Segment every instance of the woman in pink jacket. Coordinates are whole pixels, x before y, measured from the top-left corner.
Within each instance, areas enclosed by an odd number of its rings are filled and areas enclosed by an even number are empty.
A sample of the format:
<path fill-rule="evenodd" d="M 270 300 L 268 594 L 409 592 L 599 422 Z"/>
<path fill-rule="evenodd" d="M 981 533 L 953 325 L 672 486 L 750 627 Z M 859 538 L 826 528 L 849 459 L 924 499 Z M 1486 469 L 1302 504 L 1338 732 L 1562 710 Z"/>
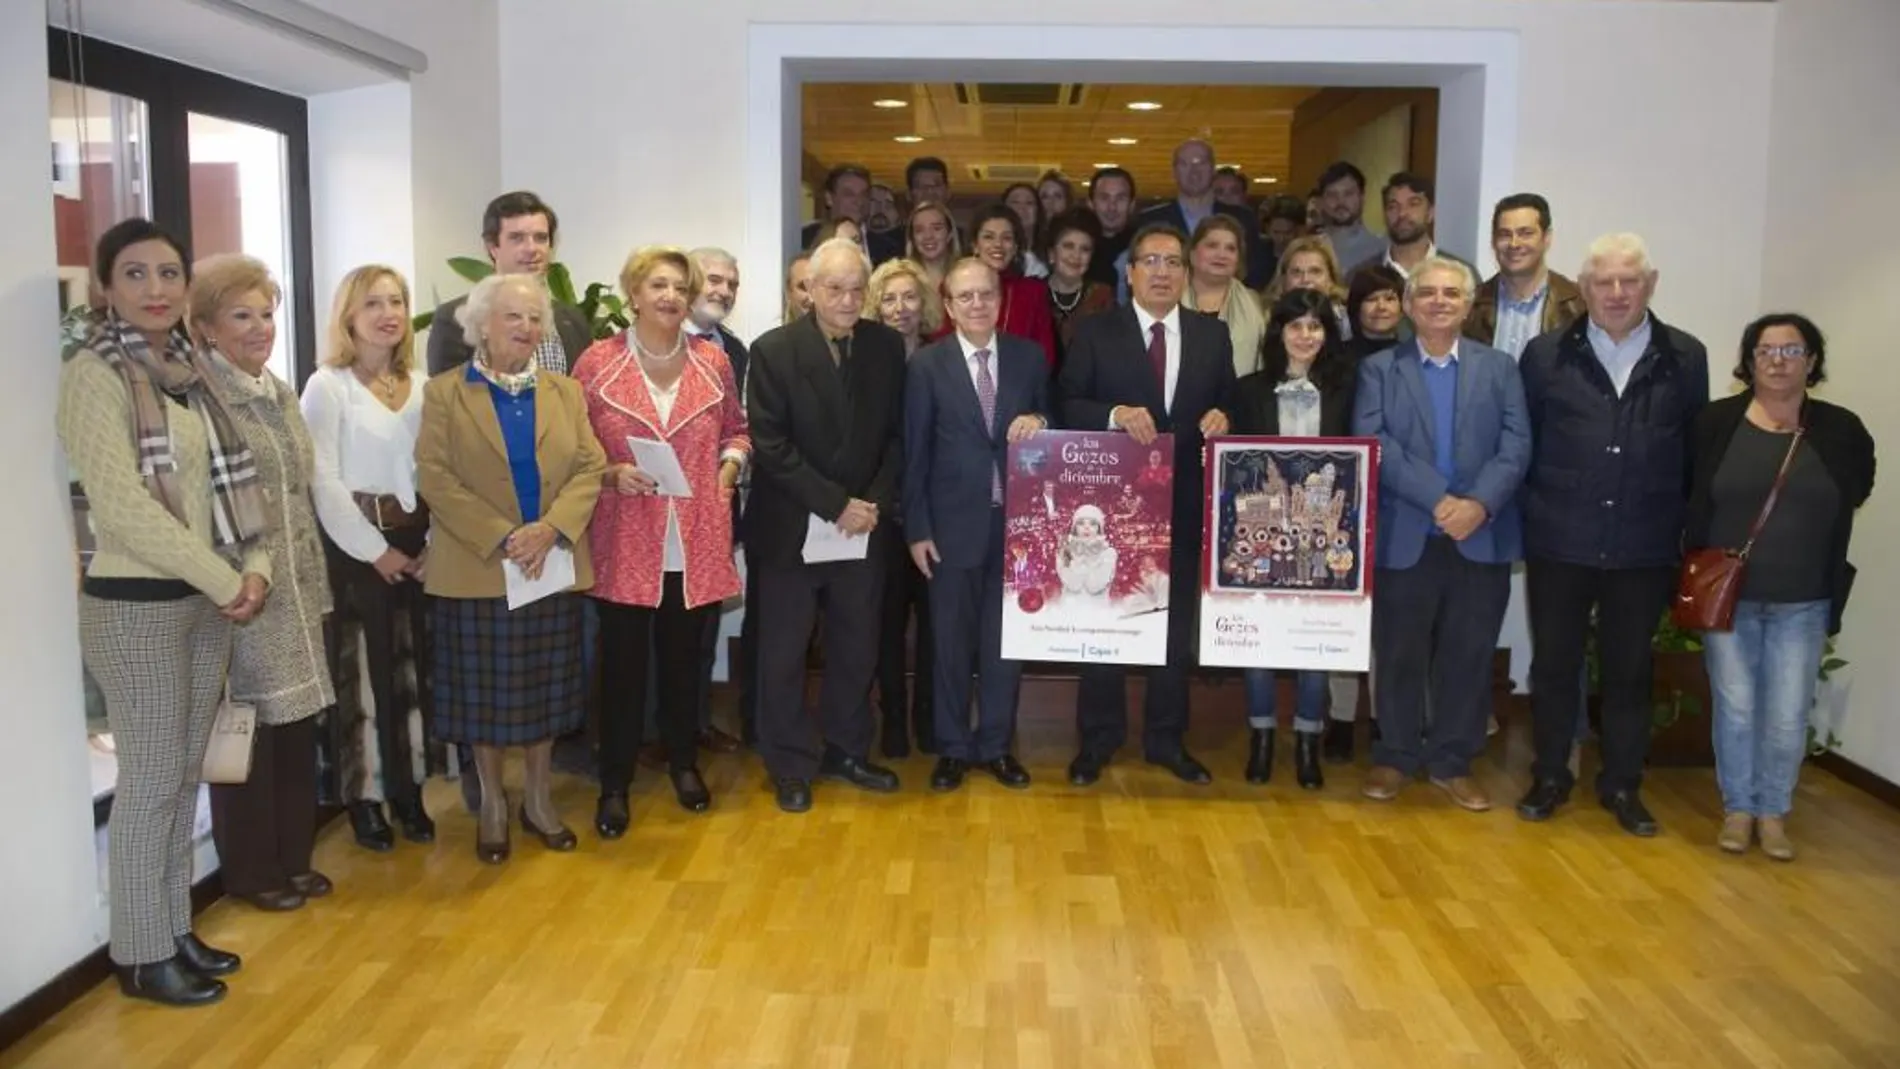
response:
<path fill-rule="evenodd" d="M 606 840 L 623 836 L 630 821 L 627 796 L 640 743 L 650 660 L 657 657 L 658 720 L 678 801 L 690 811 L 708 809 L 711 797 L 695 763 L 697 673 L 704 671 L 700 644 L 706 615 L 743 590 L 733 556 L 731 496 L 751 450 L 746 415 L 732 370 L 721 348 L 682 329 L 704 280 L 685 251 L 651 245 L 633 252 L 619 276 L 634 325 L 587 348 L 572 372 L 584 389 L 590 421 L 609 458 L 606 485 L 589 529 L 602 648 L 598 832 Z M 688 493 L 666 484 L 668 467 L 651 456 L 656 447 L 675 456 Z M 629 439 L 643 439 L 646 464 Z"/>

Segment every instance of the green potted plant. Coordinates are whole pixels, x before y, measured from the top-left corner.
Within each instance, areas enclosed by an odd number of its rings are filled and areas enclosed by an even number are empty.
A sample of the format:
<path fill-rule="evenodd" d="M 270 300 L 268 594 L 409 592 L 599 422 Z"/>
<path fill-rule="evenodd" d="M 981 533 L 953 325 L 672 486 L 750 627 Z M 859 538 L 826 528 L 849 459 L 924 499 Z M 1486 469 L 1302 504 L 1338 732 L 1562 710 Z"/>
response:
<path fill-rule="evenodd" d="M 549 265 L 547 283 L 550 295 L 554 301 L 577 309 L 588 319 L 593 339 L 609 337 L 630 326 L 624 300 L 613 292 L 611 285 L 599 282 L 589 284 L 583 293 L 576 293 L 570 271 L 563 263 L 556 262 Z M 478 282 L 494 273 L 494 266 L 487 261 L 470 257 L 452 257 L 446 263 L 456 274 L 472 283 Z M 412 320 L 413 329 L 418 333 L 428 329 L 435 313 L 431 310 L 417 315 Z"/>

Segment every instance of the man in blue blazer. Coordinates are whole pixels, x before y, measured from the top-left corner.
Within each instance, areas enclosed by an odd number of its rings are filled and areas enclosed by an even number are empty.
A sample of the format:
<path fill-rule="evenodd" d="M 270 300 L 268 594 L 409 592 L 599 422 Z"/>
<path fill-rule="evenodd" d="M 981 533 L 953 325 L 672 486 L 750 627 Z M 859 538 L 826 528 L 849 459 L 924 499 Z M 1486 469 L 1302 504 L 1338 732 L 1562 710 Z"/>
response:
<path fill-rule="evenodd" d="M 1009 750 L 1016 720 L 1021 666 L 1000 654 L 1004 547 L 1003 477 L 1008 446 L 1047 427 L 1047 365 L 1040 347 L 1027 339 L 997 333 L 1002 281 L 992 266 L 966 257 L 945 277 L 946 307 L 956 331 L 912 355 L 906 381 L 903 495 L 904 528 L 913 560 L 928 581 L 934 645 L 934 736 L 940 755 L 930 782 L 935 791 L 957 790 L 970 766 L 980 765 L 1007 788 L 1027 788 L 1030 776 Z M 973 672 L 977 682 L 978 727 L 972 735 L 969 712 Z"/>
<path fill-rule="evenodd" d="M 1435 254 L 1418 264 L 1407 281 L 1404 306 L 1416 329 L 1416 337 L 1361 364 L 1353 433 L 1380 439 L 1374 587 L 1373 646 L 1379 735 L 1364 793 L 1375 800 L 1391 801 L 1420 769 L 1458 805 L 1474 812 L 1489 809 L 1490 798 L 1471 774 L 1471 762 L 1484 748 L 1491 701 L 1491 661 L 1509 597 L 1510 564 L 1522 556 L 1522 526 L 1515 498 L 1531 461 L 1531 434 L 1524 392 L 1516 363 L 1508 354 L 1459 336 L 1477 287 L 1469 267 Z"/>

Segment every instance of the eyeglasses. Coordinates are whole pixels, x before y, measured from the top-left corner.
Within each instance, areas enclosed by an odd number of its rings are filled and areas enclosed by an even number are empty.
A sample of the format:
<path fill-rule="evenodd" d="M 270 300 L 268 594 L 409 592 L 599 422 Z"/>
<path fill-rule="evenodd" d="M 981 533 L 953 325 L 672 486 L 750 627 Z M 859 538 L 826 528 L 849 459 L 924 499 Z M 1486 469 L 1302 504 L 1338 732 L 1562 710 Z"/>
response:
<path fill-rule="evenodd" d="M 1147 254 L 1134 261 L 1148 270 L 1158 270 L 1164 267 L 1170 270 L 1181 270 L 1185 265 L 1185 260 L 1179 255 Z"/>
<path fill-rule="evenodd" d="M 1789 344 L 1780 346 L 1757 346 L 1753 352 L 1754 359 L 1758 362 L 1782 361 L 1791 362 L 1803 361 L 1811 355 L 1811 351 L 1803 344 Z"/>
<path fill-rule="evenodd" d="M 968 307 L 980 304 L 987 304 L 997 299 L 999 293 L 994 289 L 983 289 L 960 292 L 952 295 L 950 300 L 959 307 Z"/>

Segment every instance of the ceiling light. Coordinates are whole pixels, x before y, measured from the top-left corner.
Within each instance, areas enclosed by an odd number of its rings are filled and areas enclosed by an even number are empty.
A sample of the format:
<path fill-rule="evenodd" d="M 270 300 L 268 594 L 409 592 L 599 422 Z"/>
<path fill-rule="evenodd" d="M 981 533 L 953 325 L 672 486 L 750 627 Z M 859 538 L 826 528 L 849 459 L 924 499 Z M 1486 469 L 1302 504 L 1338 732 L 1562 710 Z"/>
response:
<path fill-rule="evenodd" d="M 1254 178 L 1253 181 L 1256 184 L 1277 184 L 1278 180 L 1276 177 L 1268 176 Z"/>
<path fill-rule="evenodd" d="M 924 138 L 920 136 L 911 134 L 905 135 L 898 135 L 894 137 L 894 141 L 906 144 L 913 144 L 922 142 Z"/>
<path fill-rule="evenodd" d="M 1116 137 L 1107 139 L 1107 143 L 1111 145 L 1122 146 L 1130 146 L 1138 144 L 1138 139 L 1130 137 Z"/>
<path fill-rule="evenodd" d="M 872 106 L 877 108 L 886 109 L 900 109 L 908 106 L 908 101 L 892 98 L 883 98 L 872 101 Z"/>
<path fill-rule="evenodd" d="M 1092 164 L 1093 168 L 1098 170 L 1117 167 L 1117 163 L 1109 162 L 1097 163 Z"/>
<path fill-rule="evenodd" d="M 1126 105 L 1127 109 L 1137 111 L 1157 111 L 1162 109 L 1163 105 L 1157 102 L 1151 101 L 1135 101 Z"/>

